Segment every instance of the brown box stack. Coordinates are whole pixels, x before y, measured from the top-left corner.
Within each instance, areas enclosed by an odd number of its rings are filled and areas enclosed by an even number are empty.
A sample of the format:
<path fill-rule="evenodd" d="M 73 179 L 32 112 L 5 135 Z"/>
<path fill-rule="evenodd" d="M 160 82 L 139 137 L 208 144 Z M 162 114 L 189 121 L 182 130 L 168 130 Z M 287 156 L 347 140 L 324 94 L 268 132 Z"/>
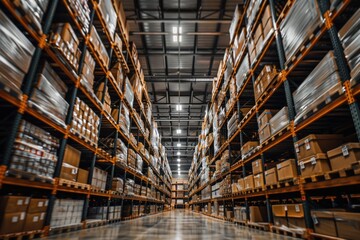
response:
<path fill-rule="evenodd" d="M 271 134 L 270 120 L 272 117 L 276 112 L 276 110 L 265 109 L 262 113 L 258 118 L 258 123 L 259 129 L 258 134 L 259 132 L 259 136 L 260 144 L 269 138 L 270 138 Z"/>
<path fill-rule="evenodd" d="M 290 159 L 288 160 L 287 160 L 277 164 L 277 170 L 278 180 L 281 181 L 291 179 L 297 177 L 297 170 L 296 166 L 295 159 Z"/>
<path fill-rule="evenodd" d="M 341 169 L 350 168 L 352 164 L 359 161 L 360 159 L 360 143 L 348 143 L 346 144 L 331 150 L 327 152 L 327 154 L 330 160 L 331 168 L 333 170 L 337 170 Z"/>
<path fill-rule="evenodd" d="M 254 189 L 254 180 L 253 175 L 248 175 L 250 176 L 246 176 L 244 179 L 245 190 L 250 190 Z"/>
<path fill-rule="evenodd" d="M 26 212 L 30 201 L 30 197 L 16 196 L 4 196 L 0 198 L 0 234 L 6 234 L 18 232 L 22 232 L 25 222 Z"/>
<path fill-rule="evenodd" d="M 92 90 L 94 81 L 94 74 L 95 66 L 95 62 L 88 50 L 85 51 L 85 55 L 81 76 L 82 74 L 82 80 L 86 81 L 87 85 L 89 90 Z"/>
<path fill-rule="evenodd" d="M 104 97 L 104 100 L 103 107 L 106 112 L 110 115 L 111 115 L 111 98 L 108 89 L 108 87 L 103 81 L 99 86 L 96 93 L 97 98 L 98 98 L 101 102 Z"/>
<path fill-rule="evenodd" d="M 261 21 L 262 26 L 263 30 L 264 42 L 265 42 L 269 39 L 270 35 L 273 31 L 273 26 L 271 16 L 270 5 L 267 5 L 265 8 Z"/>
<path fill-rule="evenodd" d="M 278 180 L 276 168 L 272 168 L 270 169 L 265 171 L 265 177 L 266 185 L 273 185 L 277 184 Z"/>
<path fill-rule="evenodd" d="M 241 149 L 242 155 L 245 155 L 255 148 L 258 147 L 259 143 L 256 141 L 249 141 L 247 142 L 243 145 Z"/>
<path fill-rule="evenodd" d="M 81 156 L 81 152 L 74 148 L 69 145 L 67 145 L 65 149 L 64 158 L 63 157 L 63 162 L 60 174 L 60 178 L 66 179 L 72 181 L 76 181 L 77 179 L 78 172 L 78 168 L 80 161 Z"/>
<path fill-rule="evenodd" d="M 90 42 L 94 48 L 95 52 L 94 54 L 98 55 L 103 64 L 105 68 L 108 68 L 109 62 L 109 57 L 107 53 L 106 49 L 102 42 L 100 37 L 97 32 L 96 28 L 92 25 L 91 27 L 90 34 Z"/>
<path fill-rule="evenodd" d="M 23 231 L 31 231 L 38 230 L 42 229 L 44 223 L 45 215 L 47 208 L 48 204 L 48 200 L 46 199 L 42 199 L 32 198 L 28 207 L 25 224 L 24 227 Z"/>
<path fill-rule="evenodd" d="M 265 65 L 257 78 L 254 83 L 254 92 L 255 100 L 256 102 L 268 88 L 270 84 L 274 81 L 278 74 L 278 73 L 275 66 L 269 65 Z"/>
<path fill-rule="evenodd" d="M 77 182 L 87 184 L 88 182 L 88 173 L 90 173 L 86 170 L 79 168 L 78 169 Z"/>
<path fill-rule="evenodd" d="M 313 174 L 324 173 L 330 171 L 330 167 L 328 159 L 326 155 L 327 154 L 320 153 L 309 157 L 302 159 L 304 160 L 299 161 L 299 164 L 302 176 L 310 176 L 315 175 Z"/>
<path fill-rule="evenodd" d="M 250 218 L 250 222 L 266 222 L 267 220 L 267 211 L 265 206 L 249 206 Z"/>
<path fill-rule="evenodd" d="M 263 172 L 263 168 L 262 161 L 261 159 L 258 159 L 252 162 L 252 168 L 253 174 L 263 173 L 261 172 Z"/>

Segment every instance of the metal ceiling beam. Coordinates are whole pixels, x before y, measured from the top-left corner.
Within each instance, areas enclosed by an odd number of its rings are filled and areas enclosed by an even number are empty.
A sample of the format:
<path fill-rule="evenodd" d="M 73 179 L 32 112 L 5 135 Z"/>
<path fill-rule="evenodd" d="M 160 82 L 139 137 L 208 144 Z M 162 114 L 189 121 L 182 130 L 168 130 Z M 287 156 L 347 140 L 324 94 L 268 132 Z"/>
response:
<path fill-rule="evenodd" d="M 177 137 L 172 135 L 170 136 L 162 136 L 161 138 L 162 140 L 167 139 L 173 138 L 180 139 L 188 139 L 186 138 L 191 139 L 198 139 L 198 136 L 179 136 Z"/>
<path fill-rule="evenodd" d="M 173 82 L 177 83 L 196 82 L 213 82 L 213 78 L 190 78 L 192 77 L 186 78 L 177 79 L 171 78 L 161 78 L 153 77 L 148 79 L 145 81 L 150 83 L 163 82 Z"/>
<path fill-rule="evenodd" d="M 180 51 L 181 56 L 217 56 L 222 57 L 224 54 L 224 52 L 219 52 L 214 54 L 211 52 L 205 53 L 199 53 L 188 52 Z M 148 51 L 147 53 L 143 52 L 138 52 L 138 55 L 141 56 L 146 56 L 147 54 L 153 56 L 164 56 L 162 55 L 169 56 L 176 56 L 180 53 L 178 52 L 168 52 L 165 54 L 162 52 L 156 52 Z"/>
<path fill-rule="evenodd" d="M 177 97 L 179 96 L 178 92 L 174 91 L 162 91 L 160 92 L 156 92 L 157 95 L 162 96 L 173 97 Z M 191 95 L 192 94 L 188 91 L 181 91 L 180 93 L 180 97 L 187 97 Z M 197 96 L 201 96 L 209 94 L 202 91 L 194 91 L 194 97 Z M 153 95 L 153 93 L 148 93 L 151 95 Z M 168 81 L 167 83 L 169 84 Z"/>
<path fill-rule="evenodd" d="M 205 103 L 190 103 L 192 104 L 186 103 L 182 103 L 180 104 L 184 107 L 189 106 L 206 106 L 209 104 Z M 179 104 L 176 103 L 153 103 L 152 106 L 174 106 L 174 107 Z"/>
<path fill-rule="evenodd" d="M 200 36 L 216 36 L 225 35 L 229 35 L 229 33 L 227 32 L 198 32 L 194 31 L 196 32 L 186 32 L 181 34 L 181 35 Z M 130 32 L 130 35 L 156 35 L 154 36 L 163 35 L 172 35 L 172 33 L 167 32 L 151 31 L 153 32 L 147 31 L 133 31 L 135 32 Z"/>
<path fill-rule="evenodd" d="M 152 53 L 165 53 L 163 48 L 155 47 L 148 47 L 148 49 L 147 50 Z M 213 49 L 211 48 L 201 48 L 201 46 L 198 46 L 198 50 L 197 53 L 213 53 Z M 191 53 L 193 52 L 195 48 L 191 47 L 182 47 L 180 50 L 181 50 L 181 53 Z M 167 47 L 166 49 L 166 53 L 174 53 L 178 54 L 179 50 L 180 49 L 176 48 L 172 47 Z M 216 53 L 220 53 L 224 54 L 225 52 L 226 46 L 223 47 L 219 46 Z M 144 48 L 138 48 L 137 50 L 139 54 L 143 52 L 144 50 Z"/>
<path fill-rule="evenodd" d="M 189 24 L 187 23 L 210 24 L 219 24 L 217 23 L 225 24 L 229 24 L 231 23 L 231 19 L 228 20 L 224 19 L 136 19 L 130 18 L 132 19 L 127 19 L 127 22 L 132 23 L 136 23 L 134 24 L 141 23 L 171 23 L 175 24 L 180 23 Z"/>
<path fill-rule="evenodd" d="M 196 13 L 198 10 L 198 8 L 183 8 L 182 6 L 180 14 L 181 13 Z M 164 13 L 178 13 L 178 8 L 174 8 L 172 9 L 168 9 L 164 10 Z M 159 10 L 155 8 L 142 8 L 141 11 L 142 12 L 146 11 L 147 12 L 154 12 Z M 202 11 L 207 12 L 216 12 L 220 11 L 220 9 L 207 8 L 202 10 Z M 225 9 L 225 12 L 228 12 L 232 14 L 234 11 L 233 7 L 228 9 Z M 132 12 L 136 11 L 136 9 L 130 8 L 126 9 L 125 8 L 125 12 Z"/>
<path fill-rule="evenodd" d="M 156 122 L 162 122 L 166 121 L 171 122 L 189 122 L 187 121 L 192 122 L 199 122 L 203 121 L 202 117 L 201 119 L 171 119 L 165 118 L 167 119 L 163 118 L 165 119 L 155 119 Z"/>

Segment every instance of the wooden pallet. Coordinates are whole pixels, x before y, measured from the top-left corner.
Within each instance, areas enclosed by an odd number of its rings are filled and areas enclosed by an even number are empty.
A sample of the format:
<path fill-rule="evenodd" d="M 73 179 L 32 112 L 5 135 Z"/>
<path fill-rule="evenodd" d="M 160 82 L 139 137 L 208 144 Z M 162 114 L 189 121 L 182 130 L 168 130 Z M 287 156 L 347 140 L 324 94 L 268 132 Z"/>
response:
<path fill-rule="evenodd" d="M 288 236 L 296 238 L 308 239 L 308 234 L 306 230 L 302 230 L 289 228 L 275 226 L 271 226 L 270 229 L 270 231 L 274 233 L 279 234 L 286 236 Z"/>
<path fill-rule="evenodd" d="M 86 220 L 85 223 L 86 228 L 92 228 L 102 226 L 107 224 L 109 222 L 106 220 Z"/>
<path fill-rule="evenodd" d="M 281 188 L 288 187 L 296 185 L 300 184 L 299 183 L 299 182 L 298 178 L 293 178 L 291 179 L 284 180 L 282 181 L 278 181 L 277 186 L 277 188 Z"/>
<path fill-rule="evenodd" d="M 42 176 L 20 170 L 14 169 L 10 169 L 6 171 L 6 176 L 11 177 L 17 178 L 19 179 L 23 179 L 31 181 L 47 183 L 52 184 L 54 183 L 54 179 Z"/>
<path fill-rule="evenodd" d="M 247 221 L 245 220 L 246 221 L 242 221 L 234 219 L 234 223 L 238 225 L 245 226 L 247 226 Z"/>
<path fill-rule="evenodd" d="M 259 230 L 266 231 L 270 231 L 270 223 L 260 223 L 252 222 L 248 222 L 247 225 L 248 227 Z"/>
<path fill-rule="evenodd" d="M 311 45 L 313 40 L 320 36 L 322 25 L 323 24 L 320 20 L 319 23 L 316 27 L 312 34 L 308 36 L 308 38 L 304 40 L 304 41 L 301 45 L 295 52 L 291 58 L 292 59 L 287 60 L 285 64 L 286 67 L 289 68 L 299 59 L 302 57 L 303 57 L 305 50 Z"/>
<path fill-rule="evenodd" d="M 80 132 L 74 131 L 73 130 L 74 135 L 78 137 L 85 142 L 91 146 L 96 148 L 97 146 L 97 144 L 84 136 L 85 135 L 78 133 Z"/>
<path fill-rule="evenodd" d="M 72 181 L 65 179 L 60 178 L 59 181 L 59 185 L 62 186 L 66 187 L 79 189 L 86 190 L 90 190 L 90 185 L 88 184 L 81 183 Z"/>
<path fill-rule="evenodd" d="M 325 235 L 316 233 L 311 233 L 310 235 L 310 239 L 314 240 L 318 240 L 316 239 L 321 240 L 345 240 L 345 239 L 332 236 Z"/>
<path fill-rule="evenodd" d="M 326 180 L 325 173 L 320 173 L 318 174 L 317 174 L 309 176 L 301 177 L 301 182 L 304 183 L 317 182 Z"/>
<path fill-rule="evenodd" d="M 0 239 L 5 240 L 18 240 L 29 239 L 40 238 L 44 237 L 44 231 L 42 230 L 36 230 L 34 231 L 22 232 L 6 234 L 2 235 L 0 235 Z"/>
<path fill-rule="evenodd" d="M 20 89 L 19 92 L 13 90 L 4 84 L 0 82 L 0 95 L 2 90 L 3 91 L 12 96 L 20 100 L 22 99 L 22 95 Z"/>
<path fill-rule="evenodd" d="M 294 120 L 295 125 L 309 118 L 315 114 L 320 110 L 333 101 L 339 97 L 342 93 L 341 94 L 342 89 L 341 88 L 336 92 L 334 93 L 330 96 L 320 102 L 308 112 L 300 117 L 299 118 L 295 118 L 295 122 Z"/>
<path fill-rule="evenodd" d="M 50 235 L 56 234 L 67 233 L 73 231 L 77 231 L 82 229 L 83 228 L 83 224 L 79 223 L 81 224 L 75 224 L 64 226 L 50 228 Z"/>
<path fill-rule="evenodd" d="M 328 180 L 336 178 L 348 177 L 350 176 L 359 175 L 360 173 L 360 161 L 357 162 L 352 164 L 350 167 L 338 170 L 335 170 L 325 173 L 325 179 Z"/>
<path fill-rule="evenodd" d="M 91 186 L 90 190 L 93 192 L 98 193 L 104 193 L 105 194 L 109 193 L 109 191 L 102 189 L 92 186 Z"/>
<path fill-rule="evenodd" d="M 284 134 L 290 130 L 290 125 L 288 125 L 278 131 L 274 134 L 272 135 L 261 143 L 261 148 L 267 145 L 268 145 L 276 139 Z"/>

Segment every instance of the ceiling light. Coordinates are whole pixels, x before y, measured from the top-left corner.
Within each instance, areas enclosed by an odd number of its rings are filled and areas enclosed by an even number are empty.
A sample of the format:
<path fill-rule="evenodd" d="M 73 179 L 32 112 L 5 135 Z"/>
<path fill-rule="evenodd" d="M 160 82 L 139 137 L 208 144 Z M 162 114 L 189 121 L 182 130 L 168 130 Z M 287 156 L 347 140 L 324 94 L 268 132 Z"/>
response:
<path fill-rule="evenodd" d="M 178 151 L 177 154 L 179 156 L 182 154 Z"/>
<path fill-rule="evenodd" d="M 181 134 L 182 130 L 181 129 L 177 129 L 176 132 L 177 134 Z"/>
<path fill-rule="evenodd" d="M 179 42 L 182 42 L 182 36 L 180 34 L 179 38 Z"/>
<path fill-rule="evenodd" d="M 177 143 L 177 147 L 181 147 L 181 143 Z"/>
<path fill-rule="evenodd" d="M 180 168 L 178 168 L 178 171 L 180 171 Z"/>
<path fill-rule="evenodd" d="M 181 111 L 182 109 L 182 105 L 178 104 L 177 106 L 176 104 L 176 109 L 177 111 Z"/>
<path fill-rule="evenodd" d="M 179 158 L 176 160 L 179 162 L 181 162 L 181 159 Z"/>
<path fill-rule="evenodd" d="M 180 165 L 182 164 L 178 164 L 178 167 L 182 166 Z"/>
<path fill-rule="evenodd" d="M 178 42 L 178 36 L 176 35 L 173 36 L 173 41 L 176 42 Z"/>
<path fill-rule="evenodd" d="M 172 30 L 173 34 L 181 34 L 182 32 L 182 27 L 178 27 L 174 26 Z"/>

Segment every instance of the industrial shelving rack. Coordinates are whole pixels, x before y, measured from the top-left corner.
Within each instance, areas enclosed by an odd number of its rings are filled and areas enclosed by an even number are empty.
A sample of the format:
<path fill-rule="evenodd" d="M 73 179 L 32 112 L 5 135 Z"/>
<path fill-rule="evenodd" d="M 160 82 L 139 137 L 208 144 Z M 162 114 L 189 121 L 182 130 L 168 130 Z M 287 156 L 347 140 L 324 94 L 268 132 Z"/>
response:
<path fill-rule="evenodd" d="M 176 209 L 185 209 L 188 204 L 189 200 L 188 191 L 188 184 L 187 180 L 175 179 L 173 179 L 172 184 L 172 193 L 171 197 L 172 199 L 172 207 Z"/>
<path fill-rule="evenodd" d="M 233 102 L 226 112 L 224 121 L 219 127 L 221 134 L 227 136 L 226 124 L 234 112 L 238 112 L 238 126 L 234 134 L 228 137 L 217 152 L 214 151 L 214 139 L 210 140 L 206 149 L 201 143 L 207 136 L 199 135 L 198 150 L 195 154 L 189 173 L 189 188 L 190 208 L 195 211 L 200 211 L 204 207 L 217 202 L 228 208 L 233 210 L 235 206 L 241 205 L 246 207 L 247 220 L 249 220 L 249 206 L 256 205 L 266 206 L 268 226 L 273 223 L 272 204 L 295 200 L 304 207 L 304 215 L 307 231 L 305 235 L 289 235 L 302 237 L 317 236 L 312 231 L 314 226 L 310 213 L 310 207 L 322 205 L 322 200 L 326 199 L 325 208 L 333 206 L 338 203 L 336 199 L 343 203 L 349 204 L 358 200 L 360 180 L 360 175 L 352 173 L 344 177 L 335 177 L 329 180 L 305 181 L 301 178 L 299 165 L 298 169 L 299 177 L 290 184 L 275 188 L 266 188 L 254 191 L 225 195 L 216 198 L 202 199 L 198 195 L 205 189 L 211 187 L 222 180 L 227 176 L 247 176 L 251 170 L 251 162 L 261 157 L 263 170 L 276 164 L 278 157 L 285 153 L 296 159 L 294 144 L 298 139 L 312 133 L 341 132 L 351 136 L 353 140 L 360 141 L 360 118 L 358 102 L 360 90 L 359 85 L 350 85 L 350 72 L 344 55 L 344 51 L 338 36 L 338 31 L 359 7 L 357 1 L 341 0 L 335 8 L 330 8 L 330 2 L 326 0 L 317 0 L 322 16 L 322 23 L 313 33 L 309 34 L 309 38 L 292 61 L 285 64 L 285 52 L 280 30 L 280 24 L 296 1 L 292 0 L 285 1 L 263 0 L 247 37 L 255 33 L 255 27 L 260 20 L 266 5 L 270 5 L 273 28 L 271 35 L 262 50 L 251 65 L 246 77 Z M 333 50 L 339 70 L 344 93 L 332 98 L 330 102 L 319 108 L 312 114 L 298 124 L 294 125 L 295 113 L 292 93 L 313 69 L 320 60 L 329 50 Z M 253 137 L 258 130 L 257 118 L 264 109 L 281 109 L 284 105 L 288 107 L 289 126 L 260 145 L 259 149 L 243 160 L 241 156 L 232 156 L 231 151 L 240 151 L 241 147 L 249 140 L 259 140 Z M 265 64 L 275 64 L 279 73 L 266 94 L 257 101 L 254 100 L 254 81 Z M 227 61 L 234 43 L 232 39 L 228 50 L 225 54 L 223 67 L 219 70 L 217 81 L 213 86 L 213 95 L 207 109 L 209 113 L 217 101 L 220 90 L 224 88 L 226 92 L 225 99 L 219 105 L 225 107 L 226 102 L 230 99 L 229 86 L 224 86 L 224 75 Z M 214 178 L 205 183 L 200 181 L 201 175 L 209 168 L 210 173 L 214 172 L 215 164 L 225 150 L 229 150 L 229 156 L 230 169 Z M 234 63 L 230 79 L 235 76 L 248 50 L 249 39 L 246 37 L 244 49 L 238 60 Z M 245 1 L 241 9 L 242 13 L 234 35 L 238 35 L 241 28 L 246 26 L 247 20 L 245 15 L 250 1 Z M 214 131 L 212 125 L 212 121 L 206 115 L 202 126 L 210 125 L 209 134 Z M 233 222 L 234 218 L 220 217 L 205 213 L 204 214 Z M 248 113 L 241 114 L 240 108 L 249 108 Z M 206 167 L 200 160 L 208 156 Z M 270 227 L 257 227 L 268 231 Z M 220 111 L 218 106 L 214 115 Z"/>
<path fill-rule="evenodd" d="M 98 1 L 89 1 L 90 11 L 90 26 L 94 25 L 107 49 L 110 60 L 109 66 L 105 66 L 99 58 L 89 40 L 90 35 L 82 30 L 76 15 L 69 6 L 69 2 L 65 0 L 56 0 L 50 1 L 43 20 L 42 35 L 37 32 L 10 0 L 1 0 L 0 4 L 2 9 L 21 30 L 26 34 L 28 38 L 36 47 L 29 70 L 23 82 L 21 95 L 8 91 L 3 85 L 0 90 L 1 113 L 8 112 L 8 117 L 1 120 L 3 126 L 7 127 L 7 133 L 0 163 L 0 186 L 1 194 L 16 193 L 45 197 L 49 199 L 43 230 L 35 232 L 45 236 L 51 233 L 50 221 L 55 199 L 60 198 L 72 198 L 84 200 L 81 228 L 92 227 L 86 220 L 88 206 L 94 202 L 106 206 L 132 206 L 138 206 L 138 213 L 131 213 L 126 219 L 140 216 L 140 205 L 156 207 L 155 213 L 162 211 L 170 206 L 171 172 L 167 159 L 162 157 L 156 166 L 148 159 L 120 128 L 119 122 L 115 122 L 112 116 L 103 110 L 104 97 L 100 99 L 101 105 L 80 83 L 80 75 L 82 68 L 86 49 L 90 52 L 96 62 L 95 79 L 100 82 L 104 82 L 109 88 L 111 98 L 120 112 L 123 105 L 127 106 L 130 111 L 130 126 L 131 132 L 149 151 L 152 156 L 154 152 L 152 144 L 142 131 L 134 115 L 138 113 L 148 129 L 152 130 L 154 118 L 151 123 L 147 118 L 142 103 L 151 104 L 145 82 L 141 82 L 143 94 L 142 102 L 135 93 L 134 108 L 130 106 L 124 96 L 125 85 L 118 87 L 110 70 L 115 63 L 120 62 L 123 69 L 130 78 L 133 74 L 140 75 L 131 52 L 129 41 L 120 19 L 120 12 L 116 13 L 118 17 L 116 32 L 122 40 L 123 49 L 117 49 L 102 17 L 98 5 Z M 20 122 L 24 119 L 41 127 L 60 139 L 60 146 L 58 150 L 58 160 L 52 181 L 33 181 L 20 176 L 14 177 L 8 176 L 12 148 Z M 48 60 L 69 88 L 66 100 L 70 104 L 64 127 L 59 125 L 51 119 L 42 114 L 28 105 L 28 100 L 39 70 L 38 66 L 43 59 Z M 96 191 L 92 188 L 84 189 L 59 185 L 59 177 L 65 150 L 67 144 L 72 146 L 81 151 L 82 157 L 80 165 L 89 169 L 88 184 L 91 184 L 93 170 L 95 166 L 108 172 L 108 179 L 105 191 Z M 100 117 L 99 138 L 111 136 L 114 140 L 113 149 L 107 149 L 99 143 L 97 147 L 70 131 L 70 125 L 76 97 L 86 102 L 93 111 Z M 82 53 L 78 71 L 72 70 L 57 50 L 50 45 L 49 38 L 52 24 L 66 21 L 71 23 L 80 41 L 80 48 Z M 132 196 L 114 193 L 111 189 L 111 182 L 114 177 L 121 177 L 124 181 L 128 178 L 132 179 L 146 189 L 152 186 L 156 188 L 157 198 L 149 198 L 145 196 Z M 144 164 L 141 172 L 115 162 L 116 146 L 118 137 L 124 142 L 128 149 L 132 149 L 142 157 Z M 155 180 L 149 178 L 147 169 L 151 169 L 155 175 Z M 101 223 L 104 224 L 124 219 L 106 220 Z M 27 235 L 32 234 L 28 232 L 22 234 Z M 21 232 L 15 236 L 21 236 Z"/>

